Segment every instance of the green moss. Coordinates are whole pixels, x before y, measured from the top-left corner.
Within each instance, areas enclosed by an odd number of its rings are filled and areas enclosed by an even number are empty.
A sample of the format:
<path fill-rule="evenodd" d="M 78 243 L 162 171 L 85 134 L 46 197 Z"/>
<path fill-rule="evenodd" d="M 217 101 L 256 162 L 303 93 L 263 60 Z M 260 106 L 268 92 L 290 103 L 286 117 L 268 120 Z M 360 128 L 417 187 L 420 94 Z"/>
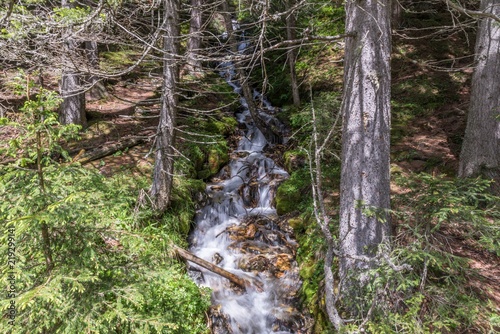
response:
<path fill-rule="evenodd" d="M 323 236 L 309 215 L 306 213 L 297 218 L 303 221 L 304 227 L 308 227 L 300 233 L 296 233 L 299 245 L 297 253 L 297 259 L 300 269 L 299 273 L 303 283 L 300 292 L 302 300 L 302 305 L 308 310 L 315 320 L 314 329 L 314 333 L 329 333 L 330 327 L 328 320 L 324 313 L 325 311 L 324 298 L 321 287 L 324 276 L 323 269 L 324 261 L 316 256 L 325 248 Z"/>
<path fill-rule="evenodd" d="M 284 153 L 284 162 L 286 170 L 290 172 L 302 167 L 305 165 L 307 157 L 305 152 L 304 151 L 296 150 L 291 150 L 293 151 L 288 151 Z"/>
<path fill-rule="evenodd" d="M 220 135 L 228 135 L 233 132 L 235 128 L 237 125 L 237 121 L 232 117 L 221 117 L 221 119 L 222 120 L 212 119 L 206 124 L 205 129 L 210 132 Z"/>
<path fill-rule="evenodd" d="M 220 169 L 223 166 L 229 162 L 229 156 L 227 152 L 228 150 L 227 145 L 222 141 L 219 145 L 209 150 L 208 155 L 208 168 L 211 175 L 216 174 Z"/>
<path fill-rule="evenodd" d="M 288 220 L 289 225 L 294 229 L 295 233 L 299 233 L 304 230 L 305 226 L 305 224 L 304 220 L 300 217 L 296 217 Z"/>
<path fill-rule="evenodd" d="M 277 213 L 281 215 L 292 212 L 296 210 L 301 210 L 310 200 L 308 195 L 310 190 L 309 174 L 307 169 L 303 168 L 292 173 L 289 179 L 282 183 L 278 189 L 275 197 Z"/>
<path fill-rule="evenodd" d="M 112 51 L 102 52 L 99 54 L 100 58 L 100 67 L 104 69 L 110 70 L 120 68 L 134 64 L 134 57 L 137 57 L 139 55 L 137 53 L 131 50 L 118 50 L 116 51 Z"/>

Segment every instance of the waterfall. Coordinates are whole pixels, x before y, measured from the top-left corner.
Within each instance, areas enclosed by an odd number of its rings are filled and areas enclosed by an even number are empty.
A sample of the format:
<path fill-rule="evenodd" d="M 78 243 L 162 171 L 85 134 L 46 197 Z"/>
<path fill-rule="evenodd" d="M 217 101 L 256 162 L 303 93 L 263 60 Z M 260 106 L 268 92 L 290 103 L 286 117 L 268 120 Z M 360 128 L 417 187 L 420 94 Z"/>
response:
<path fill-rule="evenodd" d="M 199 211 L 195 218 L 196 226 L 190 237 L 191 251 L 199 257 L 211 262 L 228 271 L 257 284 L 244 290 L 231 285 L 228 280 L 194 265 L 190 266 L 190 273 L 199 285 L 209 287 L 213 290 L 212 301 L 212 332 L 217 333 L 234 333 L 255 334 L 278 333 L 298 333 L 304 322 L 302 317 L 295 307 L 300 282 L 297 265 L 294 259 L 297 246 L 294 240 L 290 238 L 292 232 L 288 225 L 278 218 L 273 203 L 274 193 L 279 183 L 289 176 L 287 172 L 281 168 L 270 158 L 265 155 L 264 149 L 268 143 L 265 137 L 253 121 L 244 98 L 240 97 L 242 109 L 235 117 L 245 128 L 236 150 L 232 152 L 230 162 L 205 189 L 209 200 L 208 204 Z M 228 62 L 220 65 L 222 75 L 237 93 L 241 94 L 241 87 L 235 79 L 235 73 L 232 63 Z M 266 107 L 258 112 L 273 111 L 271 104 L 256 90 L 253 95 Z"/>

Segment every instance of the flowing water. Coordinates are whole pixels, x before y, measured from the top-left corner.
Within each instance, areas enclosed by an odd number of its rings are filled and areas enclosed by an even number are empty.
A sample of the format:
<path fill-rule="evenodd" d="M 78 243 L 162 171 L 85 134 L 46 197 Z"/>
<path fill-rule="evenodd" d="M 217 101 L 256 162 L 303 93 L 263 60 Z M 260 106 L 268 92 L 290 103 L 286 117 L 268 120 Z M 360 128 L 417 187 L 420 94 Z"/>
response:
<path fill-rule="evenodd" d="M 254 125 L 244 97 L 239 97 L 243 109 L 235 116 L 244 129 L 236 151 L 232 152 L 230 162 L 212 181 L 206 188 L 208 204 L 199 211 L 195 219 L 196 226 L 190 237 L 191 251 L 197 256 L 215 264 L 222 268 L 254 283 L 245 290 L 236 286 L 220 276 L 195 265 L 191 266 L 190 273 L 199 285 L 210 287 L 213 291 L 211 316 L 213 333 L 235 333 L 256 334 L 279 333 L 301 333 L 300 328 L 304 326 L 304 319 L 295 308 L 300 281 L 297 266 L 294 259 L 297 246 L 291 235 L 291 230 L 285 221 L 279 218 L 273 205 L 274 193 L 280 182 L 287 178 L 288 174 L 263 152 L 268 143 L 263 133 Z M 221 64 L 221 73 L 237 93 L 241 94 L 241 87 L 234 78 L 235 74 L 231 63 Z M 261 94 L 255 91 L 254 96 L 260 103 L 262 116 L 271 117 L 274 109 Z"/>

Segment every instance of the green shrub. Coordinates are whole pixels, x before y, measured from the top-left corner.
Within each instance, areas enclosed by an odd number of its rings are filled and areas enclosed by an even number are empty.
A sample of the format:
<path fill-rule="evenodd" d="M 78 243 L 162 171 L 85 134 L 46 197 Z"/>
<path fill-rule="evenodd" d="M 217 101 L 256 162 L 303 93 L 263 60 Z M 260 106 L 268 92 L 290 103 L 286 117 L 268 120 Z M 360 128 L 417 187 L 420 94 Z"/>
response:
<path fill-rule="evenodd" d="M 490 182 L 482 179 L 447 179 L 424 174 L 407 177 L 395 176 L 396 181 L 400 187 L 405 187 L 408 191 L 395 197 L 392 205 L 397 208 L 393 218 L 398 219 L 396 244 L 391 256 L 392 266 L 385 260 L 379 262 L 372 272 L 372 280 L 358 296 L 359 300 L 353 300 L 355 305 L 364 305 L 360 311 L 363 315 L 371 308 L 372 318 L 363 327 L 371 333 L 387 333 L 391 332 L 422 333 L 487 332 L 495 326 L 495 318 L 490 316 L 495 308 L 484 303 L 485 296 L 470 285 L 470 281 L 475 275 L 468 265 L 468 259 L 454 254 L 450 249 L 462 247 L 453 243 L 465 238 L 473 248 L 486 250 L 498 255 L 500 216 L 498 209 L 499 199 L 489 193 Z M 412 270 L 396 271 L 394 265 L 409 264 Z M 346 328 L 346 333 L 361 329 L 353 324 Z"/>
<path fill-rule="evenodd" d="M 182 182 L 174 191 L 174 205 L 160 222 L 151 210 L 136 208 L 137 196 L 149 183 L 148 179 L 126 174 L 117 174 L 107 179 L 98 172 L 68 163 L 61 164 L 53 158 L 67 156 L 60 144 L 62 140 L 75 135 L 76 126 L 64 126 L 58 123 L 56 113 L 57 101 L 50 92 L 40 90 L 36 98 L 25 103 L 17 122 L 4 118 L 0 121 L 18 129 L 22 134 L 6 149 L 6 153 L 17 158 L 11 165 L 0 165 L 0 197 L 7 200 L 0 202 L 0 218 L 3 232 L 0 236 L 0 257 L 13 260 L 0 265 L 0 284 L 9 288 L 9 293 L 0 296 L 0 311 L 7 316 L 10 305 L 15 305 L 17 313 L 13 325 L 5 321 L 0 322 L 0 332 L 7 333 L 206 333 L 205 313 L 210 304 L 210 293 L 197 287 L 186 274 L 182 266 L 171 258 L 170 244 L 174 241 L 185 240 L 194 208 L 188 189 L 194 188 Z M 197 189 L 203 186 L 196 184 Z"/>

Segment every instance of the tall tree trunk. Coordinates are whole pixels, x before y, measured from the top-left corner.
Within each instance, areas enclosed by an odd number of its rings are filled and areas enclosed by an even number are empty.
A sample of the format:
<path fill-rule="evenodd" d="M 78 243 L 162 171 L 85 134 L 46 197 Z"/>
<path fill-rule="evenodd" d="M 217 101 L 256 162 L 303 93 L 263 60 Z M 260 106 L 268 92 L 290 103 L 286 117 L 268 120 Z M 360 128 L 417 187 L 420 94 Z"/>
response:
<path fill-rule="evenodd" d="M 76 43 L 70 36 L 66 42 L 66 57 L 60 85 L 60 92 L 63 99 L 59 113 L 59 121 L 63 124 L 77 124 L 86 127 L 87 121 L 85 111 L 85 93 L 81 76 L 73 67 L 74 67 L 70 59 L 72 54 L 76 52 L 77 48 Z M 68 8 L 73 5 L 67 0 L 62 0 L 60 5 L 64 8 Z"/>
<path fill-rule="evenodd" d="M 401 27 L 403 16 L 403 12 L 404 10 L 400 3 L 400 0 L 391 0 L 391 26 L 393 29 L 397 29 Z"/>
<path fill-rule="evenodd" d="M 290 74 L 291 86 L 293 102 L 295 106 L 300 106 L 300 98 L 296 72 L 295 65 L 297 56 L 297 52 L 295 47 L 291 47 L 288 51 L 287 58 Z M 290 40 L 296 40 L 296 30 L 295 32 L 296 25 L 296 21 L 294 12 L 293 11 L 287 15 L 286 19 L 287 39 Z M 290 8 L 295 4 L 295 0 L 288 0 L 287 7 Z"/>
<path fill-rule="evenodd" d="M 476 67 L 472 79 L 471 100 L 464 140 L 460 157 L 459 172 L 459 177 L 467 177 L 481 175 L 500 181 L 500 25 L 491 18 L 482 18 L 479 27 L 476 44 Z M 481 10 L 500 17 L 500 4 L 495 0 L 481 0 Z"/>
<path fill-rule="evenodd" d="M 187 69 L 191 74 L 198 75 L 202 75 L 201 62 L 198 58 L 198 54 L 200 50 L 201 46 L 202 13 L 201 7 L 202 5 L 202 0 L 191 0 L 191 5 L 190 26 L 189 37 L 187 43 Z"/>
<path fill-rule="evenodd" d="M 62 76 L 60 88 L 61 94 L 63 101 L 60 108 L 59 117 L 59 121 L 63 124 L 78 124 L 85 128 L 87 123 L 85 109 L 86 104 L 85 101 L 85 93 L 83 90 L 81 77 L 77 72 L 71 71 L 65 71 Z"/>
<path fill-rule="evenodd" d="M 96 75 L 89 75 L 87 80 L 91 87 L 89 91 L 89 97 L 94 100 L 98 100 L 107 97 L 108 93 L 107 94 L 106 88 Z M 85 41 L 85 51 L 87 60 L 89 64 L 91 69 L 99 69 L 99 58 L 98 45 L 96 41 Z"/>
<path fill-rule="evenodd" d="M 384 2 L 377 0 L 353 0 L 346 3 L 346 33 L 355 33 L 355 37 L 351 37 L 346 40 L 345 50 L 343 103 L 341 110 L 343 119 L 340 215 L 340 275 L 344 282 L 342 294 L 346 297 L 361 287 L 366 281 L 365 271 L 370 268 L 370 261 L 376 254 L 379 245 L 389 237 L 389 216 L 386 212 L 390 205 L 390 74 L 391 34 L 390 18 L 391 9 L 388 1 Z"/>
<path fill-rule="evenodd" d="M 173 146 L 175 142 L 175 132 L 177 108 L 178 99 L 176 91 L 179 78 L 178 63 L 176 57 L 179 53 L 179 19 L 178 15 L 179 11 L 179 0 L 164 0 L 165 14 L 165 34 L 163 38 L 164 48 L 163 80 L 163 90 L 162 103 L 156 141 L 155 161 L 153 181 L 151 192 L 154 201 L 155 209 L 162 212 L 168 207 L 171 197 L 171 191 L 173 183 L 174 161 L 174 151 Z"/>

